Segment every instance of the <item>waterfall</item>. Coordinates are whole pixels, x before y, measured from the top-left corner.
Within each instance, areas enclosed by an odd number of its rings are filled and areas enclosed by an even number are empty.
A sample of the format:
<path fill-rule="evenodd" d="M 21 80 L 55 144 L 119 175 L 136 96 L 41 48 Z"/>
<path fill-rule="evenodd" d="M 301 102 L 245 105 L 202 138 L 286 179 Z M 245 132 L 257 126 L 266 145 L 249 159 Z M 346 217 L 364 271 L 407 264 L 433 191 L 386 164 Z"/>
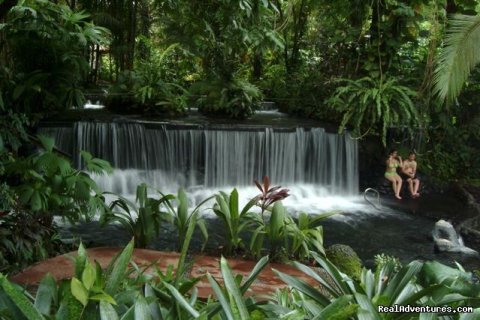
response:
<path fill-rule="evenodd" d="M 134 193 L 137 183 L 144 182 L 157 187 L 162 191 L 180 186 L 188 188 L 217 188 L 229 186 L 251 186 L 254 179 L 261 180 L 264 175 L 268 175 L 273 184 L 281 184 L 288 187 L 300 184 L 309 184 L 320 185 L 333 194 L 351 195 L 356 193 L 358 188 L 358 158 L 357 142 L 346 135 L 327 133 L 323 128 L 297 129 L 249 128 L 233 129 L 227 126 L 204 129 L 198 126 L 181 126 L 144 122 L 77 122 L 71 127 L 44 127 L 39 132 L 54 137 L 58 148 L 73 155 L 77 166 L 81 166 L 79 150 L 86 150 L 96 157 L 108 160 L 116 170 L 113 176 L 100 178 L 99 182 L 104 189 L 120 193 Z"/>

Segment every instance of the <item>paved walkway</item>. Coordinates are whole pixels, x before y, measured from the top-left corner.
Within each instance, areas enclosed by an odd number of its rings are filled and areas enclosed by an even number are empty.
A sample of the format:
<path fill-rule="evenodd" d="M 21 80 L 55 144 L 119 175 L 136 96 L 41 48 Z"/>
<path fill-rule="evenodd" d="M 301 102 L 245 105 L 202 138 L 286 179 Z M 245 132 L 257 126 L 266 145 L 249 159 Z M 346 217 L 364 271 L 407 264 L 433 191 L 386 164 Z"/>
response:
<path fill-rule="evenodd" d="M 22 272 L 10 278 L 10 280 L 22 285 L 35 287 L 48 272 L 58 281 L 72 277 L 74 273 L 74 265 L 72 260 L 67 256 L 75 256 L 77 252 L 72 252 L 67 254 L 55 257 L 38 263 L 28 268 Z M 316 285 L 316 282 L 292 266 L 276 263 L 269 263 L 261 273 L 252 285 L 250 290 L 246 295 L 252 295 L 259 296 L 272 293 L 278 288 L 285 287 L 285 284 L 273 273 L 272 268 L 296 277 L 308 282 L 312 285 Z M 223 283 L 219 266 L 220 259 L 216 257 L 195 255 L 190 275 L 194 277 L 201 277 L 202 279 L 197 285 L 199 297 L 206 298 L 213 293 L 206 276 L 207 272 L 216 278 L 219 282 Z M 150 266 L 152 263 L 161 270 L 166 270 L 169 265 L 177 266 L 179 254 L 175 252 L 165 252 L 142 249 L 134 249 L 132 260 L 141 267 Z M 91 261 L 97 260 L 102 267 L 106 268 L 110 261 L 122 248 L 110 248 L 102 247 L 98 248 L 87 249 L 88 255 Z M 229 264 L 235 274 L 240 274 L 247 276 L 256 264 L 256 262 L 236 259 L 228 259 Z M 154 272 L 154 268 L 149 268 L 146 272 Z"/>

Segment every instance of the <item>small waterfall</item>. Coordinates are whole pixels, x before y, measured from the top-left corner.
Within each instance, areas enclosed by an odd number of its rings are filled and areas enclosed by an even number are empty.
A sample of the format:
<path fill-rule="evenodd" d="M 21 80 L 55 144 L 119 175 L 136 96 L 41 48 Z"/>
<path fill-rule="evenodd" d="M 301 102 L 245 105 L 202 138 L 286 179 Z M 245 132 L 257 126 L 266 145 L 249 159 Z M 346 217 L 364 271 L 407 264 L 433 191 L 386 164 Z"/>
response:
<path fill-rule="evenodd" d="M 117 169 L 115 174 L 109 177 L 103 177 L 98 181 L 104 189 L 120 193 L 134 193 L 137 183 L 144 182 L 157 187 L 163 191 L 174 190 L 179 186 L 194 188 L 217 188 L 229 186 L 251 186 L 254 179 L 260 179 L 266 174 L 274 184 L 281 184 L 286 187 L 302 184 L 320 185 L 333 194 L 354 195 L 358 190 L 358 158 L 357 142 L 348 136 L 328 133 L 323 128 L 297 129 L 250 128 L 235 129 L 223 127 L 205 129 L 193 126 L 181 126 L 136 122 L 115 123 L 87 122 L 77 122 L 71 127 L 43 127 L 40 132 L 55 138 L 57 147 L 75 156 L 76 165 L 80 166 L 79 150 L 87 150 L 95 156 L 109 161 Z"/>

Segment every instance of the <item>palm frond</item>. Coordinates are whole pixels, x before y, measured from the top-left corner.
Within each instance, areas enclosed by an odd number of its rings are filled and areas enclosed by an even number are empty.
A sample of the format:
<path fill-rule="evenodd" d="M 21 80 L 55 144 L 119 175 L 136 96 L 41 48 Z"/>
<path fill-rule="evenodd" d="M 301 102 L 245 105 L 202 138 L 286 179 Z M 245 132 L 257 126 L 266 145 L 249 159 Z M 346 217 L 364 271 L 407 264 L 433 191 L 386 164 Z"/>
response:
<path fill-rule="evenodd" d="M 472 16 L 456 14 L 451 16 L 448 29 L 444 41 L 444 48 L 437 60 L 434 78 L 434 92 L 442 102 L 446 102 L 449 106 L 459 94 L 472 69 L 480 62 L 480 15 Z"/>

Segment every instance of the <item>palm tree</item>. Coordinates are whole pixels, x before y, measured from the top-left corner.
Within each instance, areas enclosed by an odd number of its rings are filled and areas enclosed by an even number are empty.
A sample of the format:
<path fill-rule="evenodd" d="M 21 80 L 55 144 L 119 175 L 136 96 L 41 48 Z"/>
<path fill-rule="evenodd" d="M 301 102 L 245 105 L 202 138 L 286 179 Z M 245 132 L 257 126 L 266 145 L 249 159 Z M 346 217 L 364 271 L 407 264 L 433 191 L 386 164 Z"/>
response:
<path fill-rule="evenodd" d="M 480 62 L 480 15 L 473 16 L 456 14 L 451 16 L 444 40 L 444 47 L 436 62 L 437 65 L 434 76 L 434 86 L 433 91 L 439 98 L 441 102 L 450 105 L 460 93 L 463 86 L 473 68 Z"/>

